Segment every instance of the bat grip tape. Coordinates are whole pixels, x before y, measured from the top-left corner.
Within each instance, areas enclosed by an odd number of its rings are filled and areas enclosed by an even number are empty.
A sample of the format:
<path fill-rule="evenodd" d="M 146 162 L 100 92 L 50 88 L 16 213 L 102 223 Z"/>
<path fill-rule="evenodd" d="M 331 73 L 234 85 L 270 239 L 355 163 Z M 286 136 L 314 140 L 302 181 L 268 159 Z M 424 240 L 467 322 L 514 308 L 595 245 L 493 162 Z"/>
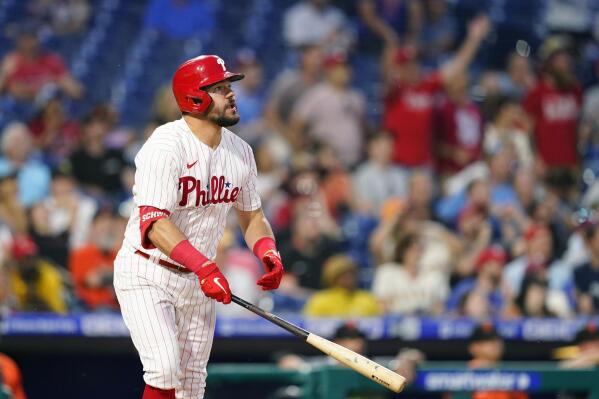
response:
<path fill-rule="evenodd" d="M 291 333 L 304 340 L 306 340 L 310 333 L 302 328 L 284 320 L 242 299 L 235 295 L 232 295 L 232 301 L 239 305 L 256 314 L 266 319 Z"/>

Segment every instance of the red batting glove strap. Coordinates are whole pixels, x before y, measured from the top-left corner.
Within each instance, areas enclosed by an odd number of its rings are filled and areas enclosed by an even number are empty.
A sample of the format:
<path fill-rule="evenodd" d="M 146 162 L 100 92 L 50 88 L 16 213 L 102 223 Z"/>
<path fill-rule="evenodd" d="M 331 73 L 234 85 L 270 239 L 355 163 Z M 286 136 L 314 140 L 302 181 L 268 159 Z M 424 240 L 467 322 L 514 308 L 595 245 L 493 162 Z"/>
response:
<path fill-rule="evenodd" d="M 210 260 L 195 248 L 191 244 L 188 240 L 183 240 L 174 247 L 169 257 L 193 272 L 200 277 L 199 272 L 205 276 L 211 271 L 207 270 L 204 270 Z"/>
<path fill-rule="evenodd" d="M 261 238 L 254 244 L 253 252 L 257 258 L 262 259 L 267 251 L 273 251 L 278 254 L 276 247 L 275 240 L 271 237 L 266 236 Z"/>

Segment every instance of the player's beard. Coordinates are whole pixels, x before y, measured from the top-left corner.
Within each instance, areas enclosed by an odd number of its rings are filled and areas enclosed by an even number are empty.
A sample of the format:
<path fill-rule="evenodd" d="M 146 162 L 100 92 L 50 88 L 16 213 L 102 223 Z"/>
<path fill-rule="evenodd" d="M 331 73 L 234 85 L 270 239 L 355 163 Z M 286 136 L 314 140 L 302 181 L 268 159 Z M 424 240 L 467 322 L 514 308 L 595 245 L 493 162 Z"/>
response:
<path fill-rule="evenodd" d="M 227 127 L 232 126 L 239 122 L 240 118 L 239 114 L 235 113 L 231 116 L 227 116 L 227 111 L 233 107 L 235 103 L 225 106 L 222 112 L 218 115 L 209 115 L 209 119 L 214 123 L 221 127 Z"/>
<path fill-rule="evenodd" d="M 210 117 L 210 120 L 218 125 L 218 126 L 223 127 L 227 127 L 232 126 L 238 123 L 240 119 L 240 115 L 235 115 L 230 117 L 223 114 L 222 115 L 214 116 Z"/>

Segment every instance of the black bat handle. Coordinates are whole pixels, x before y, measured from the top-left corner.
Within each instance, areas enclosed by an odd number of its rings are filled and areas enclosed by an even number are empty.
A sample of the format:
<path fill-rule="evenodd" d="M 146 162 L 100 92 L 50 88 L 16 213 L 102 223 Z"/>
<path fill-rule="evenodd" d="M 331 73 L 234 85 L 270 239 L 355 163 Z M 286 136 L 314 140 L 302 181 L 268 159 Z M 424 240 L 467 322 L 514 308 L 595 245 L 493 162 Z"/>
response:
<path fill-rule="evenodd" d="M 258 307 L 253 304 L 246 301 L 233 294 L 232 297 L 233 302 L 258 315 L 302 339 L 305 341 L 310 333 L 307 331 L 281 318 Z"/>

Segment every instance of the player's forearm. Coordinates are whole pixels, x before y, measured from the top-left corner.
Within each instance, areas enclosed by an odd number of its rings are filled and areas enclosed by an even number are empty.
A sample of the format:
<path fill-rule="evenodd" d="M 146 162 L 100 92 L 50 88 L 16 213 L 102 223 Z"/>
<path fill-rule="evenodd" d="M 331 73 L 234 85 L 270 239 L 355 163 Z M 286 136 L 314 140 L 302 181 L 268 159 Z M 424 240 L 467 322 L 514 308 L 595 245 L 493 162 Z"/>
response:
<path fill-rule="evenodd" d="M 238 216 L 239 224 L 244 235 L 248 247 L 261 262 L 266 273 L 256 283 L 264 290 L 270 290 L 278 288 L 284 273 L 282 261 L 278 252 L 271 227 L 264 215 L 261 208 L 253 211 L 244 211 L 238 210 Z"/>
<path fill-rule="evenodd" d="M 218 269 L 217 265 L 194 247 L 192 245 L 184 234 L 180 231 L 178 227 L 167 218 L 162 218 L 154 222 L 148 234 L 148 237 L 156 247 L 169 257 L 193 272 L 201 279 Z"/>
<path fill-rule="evenodd" d="M 246 243 L 249 249 L 253 249 L 257 241 L 264 237 L 271 237 L 274 241 L 274 235 L 271 226 L 264 215 L 261 211 L 258 213 L 254 214 L 247 225 L 247 228 L 245 229 L 244 236 Z"/>
<path fill-rule="evenodd" d="M 176 225 L 167 218 L 157 220 L 153 223 L 151 228 L 148 233 L 148 237 L 153 244 L 162 252 L 168 256 L 170 256 L 174 247 L 181 242 L 188 239 L 187 238 Z"/>

